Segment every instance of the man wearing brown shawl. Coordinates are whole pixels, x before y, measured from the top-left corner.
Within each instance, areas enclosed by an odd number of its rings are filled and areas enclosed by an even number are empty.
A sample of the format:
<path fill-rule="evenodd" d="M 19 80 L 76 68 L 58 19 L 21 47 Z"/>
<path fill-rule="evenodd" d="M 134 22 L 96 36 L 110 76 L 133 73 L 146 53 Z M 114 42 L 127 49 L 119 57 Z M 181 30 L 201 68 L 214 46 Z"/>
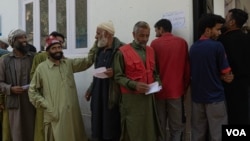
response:
<path fill-rule="evenodd" d="M 30 71 L 34 54 L 34 53 L 27 51 L 30 49 L 27 45 L 27 37 L 25 31 L 18 29 L 15 30 L 13 30 L 9 33 L 8 40 L 10 44 L 13 48 L 12 52 L 0 58 L 0 88 L 1 92 L 5 97 L 5 101 L 4 105 L 8 112 L 7 117 L 5 122 L 9 122 L 10 132 L 10 138 L 14 141 L 33 141 L 34 137 L 34 127 L 35 109 L 29 101 L 27 92 L 30 79 Z"/>

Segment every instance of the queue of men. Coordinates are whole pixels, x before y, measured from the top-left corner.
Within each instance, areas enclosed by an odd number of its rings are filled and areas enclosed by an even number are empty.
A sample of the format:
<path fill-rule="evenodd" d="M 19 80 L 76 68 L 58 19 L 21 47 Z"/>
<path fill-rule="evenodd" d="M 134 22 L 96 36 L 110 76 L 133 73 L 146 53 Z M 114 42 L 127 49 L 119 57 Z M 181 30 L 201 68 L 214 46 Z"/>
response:
<path fill-rule="evenodd" d="M 229 124 L 250 124 L 250 57 L 250 37 L 241 29 L 248 19 L 248 15 L 245 11 L 238 9 L 230 9 L 225 19 L 215 14 L 208 14 L 201 17 L 198 28 L 200 35 L 200 39 L 193 43 L 189 52 L 187 43 L 184 39 L 172 34 L 172 23 L 167 19 L 161 19 L 154 24 L 156 38 L 149 46 L 150 26 L 146 21 L 139 21 L 134 25 L 132 33 L 133 39 L 130 43 L 125 43 L 115 36 L 115 29 L 111 20 L 97 25 L 94 45 L 90 50 L 87 57 L 71 59 L 63 54 L 65 36 L 57 32 L 52 32 L 46 39 L 45 50 L 39 53 L 31 52 L 25 31 L 18 29 L 12 30 L 8 36 L 8 40 L 0 38 L 1 53 L 0 64 L 0 106 L 2 113 L 2 141 L 88 141 L 85 130 L 78 99 L 74 73 L 84 71 L 94 65 L 95 69 L 105 67 L 104 76 L 93 76 L 93 80 L 85 94 L 86 101 L 90 101 L 91 119 L 91 139 L 98 141 L 177 141 L 184 140 L 186 116 L 184 101 L 188 89 L 191 83 L 192 108 L 191 125 L 192 141 L 204 141 L 209 140 L 222 141 L 221 126 Z M 159 91 L 148 94 L 153 84 L 158 84 Z M 13 48 L 12 52 L 4 51 L 9 45 Z M 239 113 L 238 110 L 244 111 Z"/>

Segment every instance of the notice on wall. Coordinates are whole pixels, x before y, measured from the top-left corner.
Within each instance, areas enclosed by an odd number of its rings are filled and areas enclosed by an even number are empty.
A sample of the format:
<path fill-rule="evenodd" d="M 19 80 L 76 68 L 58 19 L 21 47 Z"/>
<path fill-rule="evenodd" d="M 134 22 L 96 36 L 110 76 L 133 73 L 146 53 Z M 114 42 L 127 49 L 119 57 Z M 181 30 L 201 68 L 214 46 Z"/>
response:
<path fill-rule="evenodd" d="M 171 21 L 173 29 L 183 28 L 185 25 L 185 16 L 184 11 L 171 11 L 173 12 L 168 12 L 164 13 L 162 18 L 165 19 L 167 19 Z"/>

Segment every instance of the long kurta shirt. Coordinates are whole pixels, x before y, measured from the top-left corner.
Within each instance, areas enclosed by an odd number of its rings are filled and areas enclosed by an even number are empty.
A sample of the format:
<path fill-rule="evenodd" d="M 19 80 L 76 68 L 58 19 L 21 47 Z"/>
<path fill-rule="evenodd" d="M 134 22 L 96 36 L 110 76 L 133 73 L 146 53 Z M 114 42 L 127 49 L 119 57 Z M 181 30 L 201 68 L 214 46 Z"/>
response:
<path fill-rule="evenodd" d="M 88 59 L 84 58 L 79 58 L 77 59 L 61 59 L 59 65 L 54 64 L 53 62 L 48 59 L 44 62 L 38 65 L 31 82 L 29 92 L 29 96 L 30 100 L 35 107 L 44 109 L 44 115 L 45 137 L 45 141 L 87 141 L 87 137 L 85 133 L 83 122 L 79 105 L 78 97 L 73 73 L 82 71 L 86 69 L 90 66 Z M 48 139 L 48 136 L 50 136 L 52 135 L 54 139 Z"/>
<path fill-rule="evenodd" d="M 111 108 L 109 105 L 110 105 L 111 98 L 113 94 L 115 95 L 119 95 L 119 93 L 115 91 L 114 85 L 112 88 L 114 81 L 113 77 L 103 79 L 95 77 L 93 79 L 93 83 L 90 91 L 91 95 L 91 112 L 92 114 L 91 119 L 92 133 L 92 137 L 100 140 L 103 139 L 111 139 L 116 140 L 114 139 L 119 139 L 120 135 L 120 117 L 119 108 L 118 104 L 114 104 Z M 113 40 L 112 46 L 109 48 L 99 48 L 96 54 L 95 61 L 95 68 L 104 67 L 108 68 L 112 67 L 113 63 L 114 55 L 120 46 L 124 45 L 123 44 L 118 38 L 114 37 Z"/>
<path fill-rule="evenodd" d="M 9 123 L 9 127 L 11 135 L 12 141 L 34 141 L 34 127 L 35 113 L 35 109 L 29 101 L 28 94 L 24 94 L 18 95 L 11 93 L 11 86 L 23 86 L 29 84 L 30 80 L 29 76 L 33 58 L 34 53 L 29 52 L 22 57 L 18 57 L 12 52 L 8 54 L 1 57 L 0 62 L 0 85 L 1 93 L 5 95 L 5 106 L 8 110 L 8 114 L 5 119 L 4 123 Z M 8 130 L 3 133 L 9 134 Z M 4 127 L 5 129 L 5 124 Z"/>
<path fill-rule="evenodd" d="M 156 141 L 157 137 L 161 134 L 158 118 L 156 112 L 155 102 L 153 94 L 149 95 L 141 94 L 122 94 L 121 97 L 120 109 L 121 115 L 121 120 L 122 132 L 121 141 Z M 114 75 L 116 82 L 125 87 L 131 90 L 135 90 L 137 82 L 129 79 L 126 77 L 124 60 L 122 53 L 118 51 L 115 56 L 114 61 L 114 69 L 115 75 Z M 142 47 L 134 42 L 131 44 L 133 48 L 143 60 L 145 65 L 146 55 L 146 50 Z M 158 76 L 156 72 L 154 72 L 154 77 L 156 81 L 160 81 Z"/>
<path fill-rule="evenodd" d="M 43 116 L 43 109 L 37 107 L 36 112 L 35 128 L 34 139 L 36 141 L 43 141 L 45 140 L 44 135 Z M 33 60 L 33 62 L 30 74 L 31 78 L 32 78 L 38 65 L 43 62 L 48 58 L 48 56 L 47 52 L 43 51 L 45 52 L 43 52 L 36 54 Z M 95 44 L 90 50 L 87 57 L 88 62 L 85 63 L 89 65 L 87 66 L 90 67 L 94 62 L 94 60 L 96 53 L 98 47 Z"/>

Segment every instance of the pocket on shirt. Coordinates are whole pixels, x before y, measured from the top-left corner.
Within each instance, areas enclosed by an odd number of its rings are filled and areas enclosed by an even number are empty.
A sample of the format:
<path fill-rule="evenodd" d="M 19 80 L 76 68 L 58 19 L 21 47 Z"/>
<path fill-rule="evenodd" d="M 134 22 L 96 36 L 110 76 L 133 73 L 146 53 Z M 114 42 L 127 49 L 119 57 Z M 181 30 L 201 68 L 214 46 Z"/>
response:
<path fill-rule="evenodd" d="M 44 122 L 47 123 L 51 122 L 55 122 L 59 120 L 59 113 L 56 109 L 55 111 L 55 108 L 48 108 L 44 110 Z"/>

